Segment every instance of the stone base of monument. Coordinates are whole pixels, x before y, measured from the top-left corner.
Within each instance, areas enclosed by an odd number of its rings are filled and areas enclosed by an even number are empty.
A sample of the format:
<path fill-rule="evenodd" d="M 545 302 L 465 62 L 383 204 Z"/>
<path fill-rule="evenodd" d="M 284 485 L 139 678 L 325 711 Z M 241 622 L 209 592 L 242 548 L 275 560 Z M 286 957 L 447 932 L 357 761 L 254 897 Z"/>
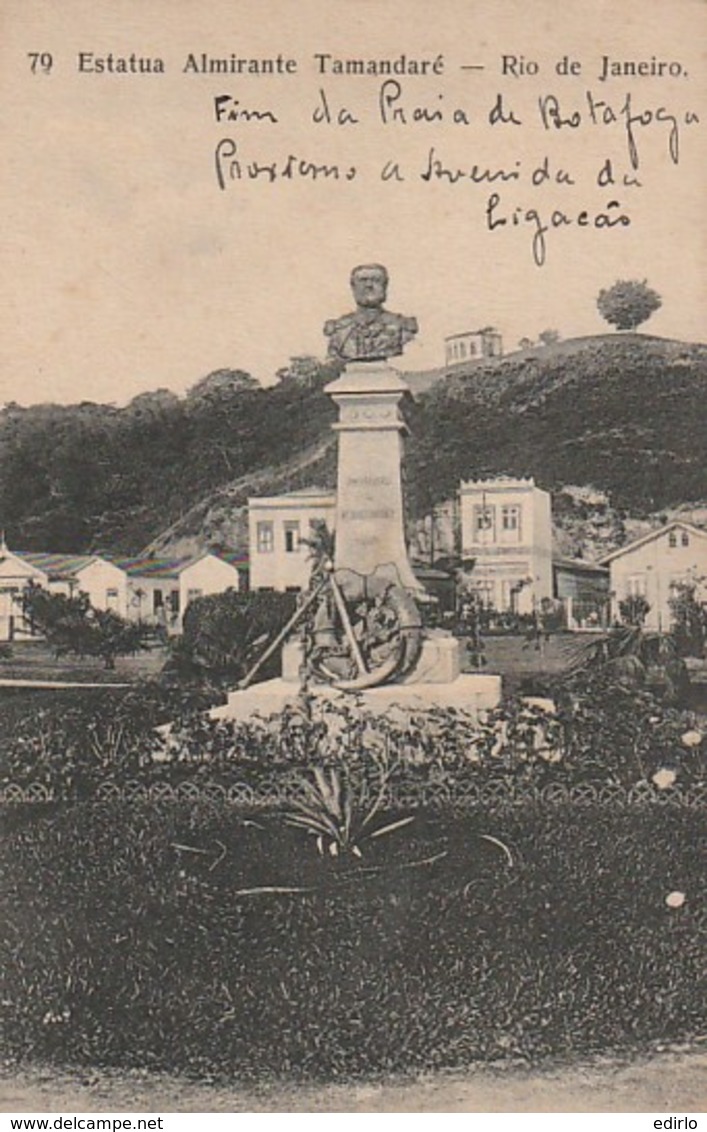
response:
<path fill-rule="evenodd" d="M 357 700 L 375 715 L 397 707 L 405 710 L 418 711 L 427 708 L 452 708 L 475 716 L 498 705 L 501 696 L 499 676 L 491 674 L 462 674 L 452 684 L 388 684 L 357 693 Z M 300 691 L 299 686 L 279 677 L 230 694 L 226 704 L 213 709 L 210 713 L 211 718 L 244 722 L 256 715 L 265 717 L 281 712 L 286 706 L 295 704 Z M 351 693 L 340 691 L 327 685 L 315 685 L 309 687 L 309 694 L 318 698 L 343 703 L 351 699 Z"/>
<path fill-rule="evenodd" d="M 428 631 L 424 641 L 421 655 L 414 669 L 403 681 L 367 689 L 356 693 L 357 700 L 373 713 L 382 713 L 394 707 L 415 711 L 433 707 L 453 708 L 475 716 L 498 705 L 501 698 L 501 677 L 495 674 L 477 673 L 460 673 L 459 644 L 455 639 L 441 632 Z M 211 718 L 245 721 L 255 715 L 268 716 L 279 712 L 296 701 L 301 690 L 302 644 L 294 639 L 284 646 L 282 656 L 282 676 L 229 694 L 227 703 L 210 711 Z M 342 703 L 353 695 L 324 684 L 309 684 L 309 695 Z"/>

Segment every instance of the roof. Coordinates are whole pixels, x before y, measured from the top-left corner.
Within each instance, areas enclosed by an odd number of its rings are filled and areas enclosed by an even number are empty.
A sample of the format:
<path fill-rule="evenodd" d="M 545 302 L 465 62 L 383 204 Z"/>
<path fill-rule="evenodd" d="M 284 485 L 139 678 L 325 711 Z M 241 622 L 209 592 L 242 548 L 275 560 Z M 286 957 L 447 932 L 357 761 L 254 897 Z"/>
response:
<path fill-rule="evenodd" d="M 620 557 L 672 531 L 682 530 L 707 540 L 707 531 L 690 523 L 679 520 L 661 526 L 605 556 L 600 560 L 602 564 L 608 564 Z"/>
<path fill-rule="evenodd" d="M 121 558 L 114 560 L 116 565 L 127 573 L 128 577 L 137 577 L 159 579 L 177 579 L 184 570 L 209 557 L 215 558 L 234 568 L 245 563 L 243 556 L 239 556 L 205 551 L 196 555 L 176 557 L 159 557 L 146 554 L 130 558 Z"/>
<path fill-rule="evenodd" d="M 558 556 L 554 556 L 552 560 L 553 567 L 557 567 L 578 572 L 605 574 L 609 568 L 598 563 L 585 560 Z"/>
<path fill-rule="evenodd" d="M 271 507 L 291 503 L 305 502 L 317 499 L 325 501 L 327 505 L 335 506 L 336 500 L 336 492 L 330 489 L 313 487 L 275 495 L 248 497 L 248 507 L 266 506 Z"/>
<path fill-rule="evenodd" d="M 244 552 L 228 551 L 214 551 L 210 552 L 217 558 L 238 569 L 243 569 L 248 568 L 250 561 L 248 554 Z"/>
<path fill-rule="evenodd" d="M 464 338 L 469 336 L 488 335 L 496 335 L 500 337 L 500 331 L 493 327 L 489 326 L 486 326 L 478 329 L 456 332 L 445 337 L 445 342 L 451 341 L 452 339 L 459 338 Z"/>
<path fill-rule="evenodd" d="M 90 565 L 101 560 L 96 555 L 81 555 L 61 554 L 45 552 L 36 552 L 14 551 L 16 556 L 47 575 L 50 580 L 56 580 L 73 577 Z"/>
<path fill-rule="evenodd" d="M 169 578 L 176 579 L 183 570 L 203 556 L 159 557 L 147 555 L 128 558 L 122 558 L 115 560 L 117 565 L 127 573 L 129 577 Z"/>
<path fill-rule="evenodd" d="M 413 572 L 417 578 L 432 581 L 452 581 L 452 575 L 448 572 L 436 568 L 414 565 L 412 567 Z"/>

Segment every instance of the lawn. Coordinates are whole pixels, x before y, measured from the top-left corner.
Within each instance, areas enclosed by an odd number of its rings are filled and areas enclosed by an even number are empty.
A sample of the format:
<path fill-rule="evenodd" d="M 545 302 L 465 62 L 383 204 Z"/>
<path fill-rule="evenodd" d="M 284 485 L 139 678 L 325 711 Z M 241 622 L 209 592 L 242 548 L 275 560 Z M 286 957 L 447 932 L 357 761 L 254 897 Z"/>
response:
<path fill-rule="evenodd" d="M 503 676 L 510 690 L 514 690 L 523 679 L 542 677 L 555 677 L 567 673 L 569 665 L 583 652 L 591 648 L 595 640 L 594 634 L 554 633 L 539 644 L 522 634 L 510 634 L 488 635 L 483 638 L 482 645 L 484 661 L 480 671 L 497 672 Z M 466 671 L 476 671 L 467 656 L 463 666 Z"/>
<path fill-rule="evenodd" d="M 576 1057 L 607 1050 L 637 1051 L 657 1041 L 688 1040 L 706 1031 L 707 1013 L 699 987 L 704 964 L 704 862 L 699 853 L 703 815 L 683 807 L 535 805 L 454 817 L 417 811 L 413 823 L 368 845 L 361 860 L 319 856 L 314 838 L 286 825 L 278 812 L 248 814 L 223 803 L 88 803 L 12 811 L 5 846 L 4 942 L 6 1050 L 20 1060 L 222 1074 L 234 1081 L 372 1079 L 389 1073 L 464 1068 L 472 1063 L 522 1057 L 536 1063 L 557 1055 Z"/>
<path fill-rule="evenodd" d="M 133 656 L 117 657 L 114 670 L 106 670 L 100 658 L 65 656 L 57 658 L 52 648 L 43 640 L 16 641 L 11 644 L 11 658 L 0 660 L 0 680 L 55 681 L 59 682 L 104 683 L 132 682 L 157 677 L 166 659 L 166 648 L 156 647 Z"/>

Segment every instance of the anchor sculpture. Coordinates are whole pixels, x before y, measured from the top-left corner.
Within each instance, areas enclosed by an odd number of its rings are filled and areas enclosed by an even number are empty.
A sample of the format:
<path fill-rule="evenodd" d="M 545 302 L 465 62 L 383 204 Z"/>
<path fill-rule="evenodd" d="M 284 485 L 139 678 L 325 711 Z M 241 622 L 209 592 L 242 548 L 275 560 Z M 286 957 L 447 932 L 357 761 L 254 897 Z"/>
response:
<path fill-rule="evenodd" d="M 400 680 L 412 670 L 420 657 L 423 635 L 421 614 L 414 596 L 394 578 L 391 567 L 385 566 L 369 575 L 361 575 L 349 569 L 337 570 L 323 543 L 327 534 L 320 529 L 310 541 L 314 560 L 309 589 L 293 615 L 239 684 L 239 689 L 247 688 L 265 663 L 294 632 L 301 631 L 304 644 L 304 680 L 330 685 L 344 691 L 362 690 Z"/>

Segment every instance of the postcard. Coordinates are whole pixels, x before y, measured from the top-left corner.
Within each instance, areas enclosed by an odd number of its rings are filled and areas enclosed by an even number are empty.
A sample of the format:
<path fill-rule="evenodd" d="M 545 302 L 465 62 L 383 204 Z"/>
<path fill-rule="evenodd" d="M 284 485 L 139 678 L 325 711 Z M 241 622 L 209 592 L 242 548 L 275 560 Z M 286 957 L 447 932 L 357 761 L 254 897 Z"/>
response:
<path fill-rule="evenodd" d="M 0 10 L 3 153 L 0 180 L 5 227 L 0 382 L 0 711 L 10 743 L 2 777 L 12 866 L 9 1106 L 20 1111 L 606 1111 L 695 1111 L 699 1044 L 696 816 L 704 804 L 707 560 L 704 405 L 707 331 L 705 4 L 700 0 L 623 0 L 622 4 L 506 0 L 3 0 Z M 232 679 L 204 729 L 153 690 L 168 656 L 171 674 L 211 674 L 218 649 Z M 301 679 L 342 696 L 293 724 L 293 690 Z M 591 662 L 616 681 L 602 696 L 576 683 Z M 90 708 L 91 688 L 130 707 Z"/>

